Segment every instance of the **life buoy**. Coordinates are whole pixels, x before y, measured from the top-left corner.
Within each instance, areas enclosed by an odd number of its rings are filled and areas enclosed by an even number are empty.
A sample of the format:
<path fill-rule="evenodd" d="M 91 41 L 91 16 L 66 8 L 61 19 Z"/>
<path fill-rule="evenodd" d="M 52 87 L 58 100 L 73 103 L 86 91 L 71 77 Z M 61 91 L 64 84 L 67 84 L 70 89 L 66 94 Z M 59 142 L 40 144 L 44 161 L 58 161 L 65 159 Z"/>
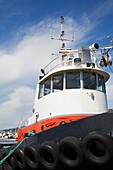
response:
<path fill-rule="evenodd" d="M 56 142 L 55 144 L 53 141 L 51 141 L 49 142 L 46 142 L 40 145 L 38 150 L 39 154 L 40 162 L 42 166 L 46 169 L 51 170 L 56 169 L 56 168 L 58 164 L 57 148 Z"/>
<path fill-rule="evenodd" d="M 85 158 L 92 163 L 96 164 L 101 165 L 107 164 L 111 159 L 113 155 L 113 142 L 110 136 L 97 133 L 91 133 L 86 136 L 82 142 L 82 148 Z"/>
<path fill-rule="evenodd" d="M 38 145 L 36 144 L 32 144 L 30 145 L 25 147 L 24 152 L 25 158 L 27 163 L 31 169 L 38 169 L 39 163 L 38 147 Z"/>
<path fill-rule="evenodd" d="M 21 170 L 27 170 L 28 167 L 25 159 L 24 152 L 24 148 L 22 147 L 18 148 L 17 148 L 14 153 L 14 161 L 17 167 Z"/>
<path fill-rule="evenodd" d="M 58 146 L 58 154 L 60 159 L 63 164 L 67 166 L 73 168 L 71 167 L 76 167 L 81 164 L 82 160 L 82 156 L 83 158 L 82 154 L 81 145 L 81 141 L 78 139 L 74 137 L 68 136 L 70 137 L 67 137 L 61 140 Z"/>

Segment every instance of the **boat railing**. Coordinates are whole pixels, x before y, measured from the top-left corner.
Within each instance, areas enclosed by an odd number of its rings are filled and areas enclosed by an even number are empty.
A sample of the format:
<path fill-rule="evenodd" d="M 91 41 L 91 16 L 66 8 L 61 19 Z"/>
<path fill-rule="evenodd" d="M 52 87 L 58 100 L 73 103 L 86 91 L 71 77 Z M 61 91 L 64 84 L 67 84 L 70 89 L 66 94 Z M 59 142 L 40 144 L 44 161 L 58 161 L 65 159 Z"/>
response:
<path fill-rule="evenodd" d="M 74 57 L 70 57 L 68 56 L 62 59 L 59 57 L 54 58 L 44 69 L 45 73 L 46 74 L 55 69 L 65 66 L 75 66 L 76 64 L 76 66 L 85 63 L 79 60 L 77 60 L 76 59 L 76 57 L 72 56 Z M 75 63 L 75 59 L 76 61 Z"/>
<path fill-rule="evenodd" d="M 18 128 L 26 127 L 28 124 L 28 120 L 26 119 L 22 120 L 19 122 Z"/>

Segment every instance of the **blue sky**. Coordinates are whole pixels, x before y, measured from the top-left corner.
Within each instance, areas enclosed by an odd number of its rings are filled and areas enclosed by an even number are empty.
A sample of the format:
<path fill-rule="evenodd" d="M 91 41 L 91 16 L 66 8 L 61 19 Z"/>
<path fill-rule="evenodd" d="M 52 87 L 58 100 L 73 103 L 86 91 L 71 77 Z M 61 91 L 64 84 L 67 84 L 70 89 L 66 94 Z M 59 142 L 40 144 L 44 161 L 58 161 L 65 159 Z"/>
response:
<path fill-rule="evenodd" d="M 8 47 L 12 46 L 11 45 L 14 41 L 18 41 L 26 35 L 25 29 L 31 27 L 41 21 L 48 18 L 55 19 L 62 15 L 65 16 L 71 17 L 79 24 L 81 24 L 83 17 L 87 17 L 94 26 L 95 27 L 93 31 L 95 31 L 95 39 L 98 37 L 105 36 L 109 34 L 112 34 L 112 29 L 113 21 L 112 17 L 113 13 L 112 10 L 113 4 L 112 0 L 88 0 L 87 2 L 83 0 L 63 0 L 59 1 L 51 0 L 40 0 L 42 1 L 36 0 L 0 0 L 0 33 L 1 31 L 0 42 L 1 46 Z"/>
<path fill-rule="evenodd" d="M 111 0 L 68 0 L 62 0 L 58 1 L 54 0 L 0 0 L 0 74 L 0 129 L 8 128 L 17 126 L 22 118 L 30 116 L 33 113 L 31 112 L 35 96 L 35 89 L 38 78 L 40 68 L 45 66 L 51 58 L 51 52 L 53 49 L 53 45 L 51 51 L 51 40 L 50 42 L 51 31 L 55 36 L 59 36 L 60 24 L 60 16 L 65 16 L 65 28 L 68 34 L 69 39 L 70 38 L 72 28 L 75 34 L 75 48 L 82 46 L 88 46 L 94 42 L 98 42 L 101 46 L 106 45 L 110 45 L 110 40 L 106 37 L 109 35 L 113 36 L 113 1 Z M 112 94 L 113 88 L 113 75 L 110 71 L 111 78 L 107 84 L 108 100 L 109 107 L 112 108 L 113 106 L 113 98 Z M 113 52 L 111 49 L 111 55 Z"/>

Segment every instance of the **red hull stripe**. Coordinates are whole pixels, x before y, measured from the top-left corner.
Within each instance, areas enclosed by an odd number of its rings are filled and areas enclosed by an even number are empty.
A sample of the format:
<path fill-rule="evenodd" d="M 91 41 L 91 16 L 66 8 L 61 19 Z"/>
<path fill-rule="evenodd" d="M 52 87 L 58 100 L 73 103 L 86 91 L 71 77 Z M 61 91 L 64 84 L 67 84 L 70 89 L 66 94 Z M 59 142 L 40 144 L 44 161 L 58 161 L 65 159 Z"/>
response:
<path fill-rule="evenodd" d="M 62 124 L 67 123 L 74 121 L 76 121 L 80 119 L 86 118 L 87 117 L 91 115 L 76 115 L 74 116 L 65 116 L 53 118 L 40 121 L 41 122 L 37 122 L 33 124 L 19 129 L 18 132 L 18 142 L 19 142 L 26 136 L 29 131 L 34 130 L 36 134 L 37 133 L 38 133 L 44 130 L 45 130 L 58 126 Z"/>

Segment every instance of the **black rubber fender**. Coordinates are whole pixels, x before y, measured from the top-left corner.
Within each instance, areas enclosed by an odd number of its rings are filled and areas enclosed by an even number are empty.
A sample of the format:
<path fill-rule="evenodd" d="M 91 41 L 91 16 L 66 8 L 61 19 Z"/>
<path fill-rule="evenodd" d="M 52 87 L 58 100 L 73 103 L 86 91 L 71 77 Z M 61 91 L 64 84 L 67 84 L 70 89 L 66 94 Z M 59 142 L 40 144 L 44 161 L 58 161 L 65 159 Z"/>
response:
<path fill-rule="evenodd" d="M 26 160 L 24 154 L 24 147 L 19 147 L 21 148 L 17 148 L 14 153 L 14 162 L 19 169 L 22 170 L 28 170 L 28 166 L 26 162 Z"/>
<path fill-rule="evenodd" d="M 9 162 L 4 162 L 2 166 L 1 170 L 13 170 L 12 167 L 7 163 Z"/>
<path fill-rule="evenodd" d="M 56 169 L 56 168 L 58 165 L 59 161 L 57 153 L 57 144 L 55 142 L 51 141 L 47 142 L 46 142 L 40 145 L 38 151 L 41 165 L 46 169 L 51 170 Z"/>
<path fill-rule="evenodd" d="M 113 155 L 113 141 L 111 137 L 110 136 L 98 133 L 92 133 L 88 134 L 83 140 L 82 143 L 82 147 L 83 153 L 86 159 L 92 163 L 96 164 L 97 165 L 103 165 L 108 163 L 111 159 Z"/>
<path fill-rule="evenodd" d="M 3 166 L 4 167 L 6 167 L 10 169 L 13 169 L 11 163 L 11 156 L 10 156 L 4 161 Z M 4 158 L 8 155 L 9 151 L 5 152 L 2 154 L 2 160 Z"/>
<path fill-rule="evenodd" d="M 31 169 L 38 169 L 39 165 L 39 161 L 38 148 L 38 144 L 34 143 L 34 144 L 29 145 L 25 147 L 24 152 L 25 158 L 27 163 Z"/>
<path fill-rule="evenodd" d="M 11 164 L 13 170 L 20 170 L 20 169 L 16 163 L 15 162 L 14 156 L 12 156 L 10 160 Z"/>
<path fill-rule="evenodd" d="M 72 136 L 68 136 L 70 137 L 67 137 L 61 140 L 58 146 L 58 152 L 59 158 L 63 164 L 71 168 L 74 167 L 75 167 L 79 166 L 82 162 L 83 156 L 81 148 L 81 141 L 78 139 Z"/>

